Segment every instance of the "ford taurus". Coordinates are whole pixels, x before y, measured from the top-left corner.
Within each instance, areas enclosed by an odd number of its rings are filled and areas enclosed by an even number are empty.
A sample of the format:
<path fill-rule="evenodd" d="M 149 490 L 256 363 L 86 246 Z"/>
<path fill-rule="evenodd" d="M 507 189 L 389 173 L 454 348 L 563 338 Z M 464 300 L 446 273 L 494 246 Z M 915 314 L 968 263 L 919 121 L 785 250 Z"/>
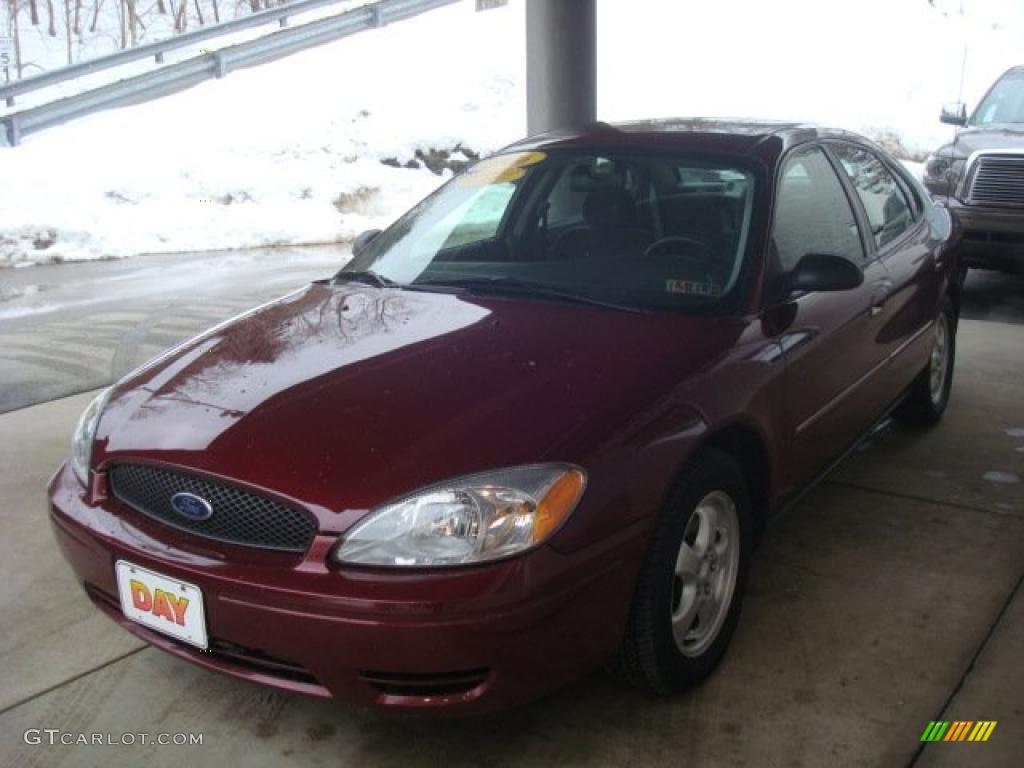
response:
<path fill-rule="evenodd" d="M 150 644 L 202 666 L 287 690 L 404 711 L 485 711 L 531 700 L 599 666 L 659 694 L 681 691 L 706 677 L 721 659 L 738 622 L 754 546 L 771 514 L 796 498 L 888 414 L 922 426 L 938 421 L 950 397 L 959 301 L 956 227 L 915 179 L 878 147 L 851 133 L 792 124 L 677 120 L 589 127 L 527 139 L 469 167 L 382 232 L 364 233 L 340 272 L 211 329 L 145 365 L 96 397 L 75 429 L 71 455 L 49 486 L 50 518 L 64 556 L 96 608 Z"/>

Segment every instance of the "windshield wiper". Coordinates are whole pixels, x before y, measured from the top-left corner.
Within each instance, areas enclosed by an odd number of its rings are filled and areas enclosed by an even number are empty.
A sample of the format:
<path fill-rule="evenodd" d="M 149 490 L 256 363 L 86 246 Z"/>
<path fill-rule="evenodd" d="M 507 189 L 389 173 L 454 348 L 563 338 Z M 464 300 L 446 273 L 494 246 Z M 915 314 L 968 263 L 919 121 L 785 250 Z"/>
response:
<path fill-rule="evenodd" d="M 410 285 L 414 288 L 420 286 L 445 287 L 457 288 L 477 293 L 497 293 L 516 296 L 536 297 L 590 305 L 627 312 L 643 314 L 644 310 L 640 308 L 607 301 L 597 298 L 565 291 L 540 283 L 504 276 L 474 276 L 470 277 L 456 277 L 416 282 Z"/>
<path fill-rule="evenodd" d="M 403 285 L 372 270 L 356 271 L 346 271 L 342 270 L 334 276 L 334 282 L 354 282 L 372 285 L 379 287 L 393 287 Z"/>

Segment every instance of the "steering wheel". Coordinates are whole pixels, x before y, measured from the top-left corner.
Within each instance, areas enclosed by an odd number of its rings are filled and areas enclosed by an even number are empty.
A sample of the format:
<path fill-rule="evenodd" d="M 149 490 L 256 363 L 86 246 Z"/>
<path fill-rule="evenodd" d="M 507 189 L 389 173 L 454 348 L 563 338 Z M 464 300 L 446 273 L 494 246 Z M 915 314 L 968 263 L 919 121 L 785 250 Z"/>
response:
<path fill-rule="evenodd" d="M 669 236 L 660 239 L 651 244 L 644 252 L 645 257 L 657 256 L 662 252 L 668 253 L 690 264 L 703 275 L 703 280 L 709 284 L 722 284 L 718 260 L 711 246 L 703 240 L 687 236 Z M 695 253 L 680 253 L 679 245 L 685 246 L 685 250 L 696 251 Z"/>
<path fill-rule="evenodd" d="M 682 258 L 693 260 L 701 259 L 702 265 L 706 266 L 706 262 L 714 260 L 714 254 L 710 245 L 702 240 L 687 236 L 668 236 L 655 241 L 644 252 L 644 257 L 651 257 L 657 255 L 662 251 L 666 251 Z M 701 253 L 695 255 L 680 253 L 671 246 L 682 245 L 688 246 L 690 250 L 694 247 Z"/>

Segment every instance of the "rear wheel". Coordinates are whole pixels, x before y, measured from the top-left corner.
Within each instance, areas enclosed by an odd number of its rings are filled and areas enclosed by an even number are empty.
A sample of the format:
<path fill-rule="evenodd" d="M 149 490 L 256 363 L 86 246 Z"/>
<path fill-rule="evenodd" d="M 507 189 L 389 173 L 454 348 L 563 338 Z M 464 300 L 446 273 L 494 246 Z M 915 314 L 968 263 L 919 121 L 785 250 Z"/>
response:
<path fill-rule="evenodd" d="M 953 302 L 947 297 L 936 320 L 932 334 L 932 346 L 928 364 L 915 381 L 907 397 L 894 413 L 895 417 L 907 423 L 926 426 L 935 424 L 940 420 L 948 404 L 952 384 L 953 370 L 955 362 L 955 345 L 957 318 Z"/>
<path fill-rule="evenodd" d="M 735 629 L 746 585 L 752 542 L 751 510 L 745 479 L 734 459 L 716 450 L 704 450 L 680 476 L 658 519 L 646 558 L 639 574 L 623 645 L 610 669 L 615 676 L 663 695 L 691 687 L 709 675 L 722 657 Z"/>

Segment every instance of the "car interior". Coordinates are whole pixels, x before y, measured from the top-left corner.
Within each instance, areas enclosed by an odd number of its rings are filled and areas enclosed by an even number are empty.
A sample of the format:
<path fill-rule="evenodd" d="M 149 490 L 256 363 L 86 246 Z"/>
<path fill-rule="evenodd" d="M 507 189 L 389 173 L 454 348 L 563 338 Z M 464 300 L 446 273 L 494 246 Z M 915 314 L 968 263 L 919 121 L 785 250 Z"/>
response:
<path fill-rule="evenodd" d="M 455 224 L 447 216 L 441 226 L 450 227 L 440 247 L 416 282 L 440 282 L 447 276 L 486 275 L 499 274 L 602 295 L 664 302 L 666 295 L 674 304 L 688 296 L 704 299 L 720 297 L 734 286 L 740 271 L 752 203 L 753 182 L 749 172 L 665 157 L 611 157 L 566 155 L 532 168 L 522 181 L 488 188 L 471 203 Z"/>

